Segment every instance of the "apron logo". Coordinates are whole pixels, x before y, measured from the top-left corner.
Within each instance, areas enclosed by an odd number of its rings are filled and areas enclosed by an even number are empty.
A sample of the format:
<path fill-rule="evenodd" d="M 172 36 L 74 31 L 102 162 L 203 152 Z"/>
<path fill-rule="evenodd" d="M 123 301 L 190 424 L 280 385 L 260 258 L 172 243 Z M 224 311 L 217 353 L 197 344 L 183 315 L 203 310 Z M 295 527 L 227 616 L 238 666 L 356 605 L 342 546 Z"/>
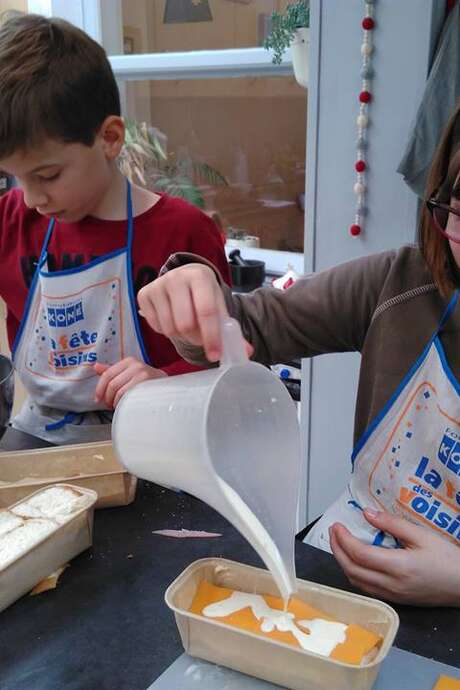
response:
<path fill-rule="evenodd" d="M 403 505 L 410 507 L 415 514 L 422 518 L 447 534 L 457 539 L 460 539 L 459 529 L 460 527 L 460 515 L 452 510 L 449 504 L 445 505 L 441 501 L 436 499 L 431 492 L 418 485 L 414 485 L 412 489 L 408 489 L 405 487 L 400 487 L 399 502 Z"/>
<path fill-rule="evenodd" d="M 47 306 L 47 314 L 49 326 L 54 328 L 67 327 L 84 320 L 82 300 L 77 301 L 77 302 L 65 304 L 57 306 Z"/>
<path fill-rule="evenodd" d="M 68 355 L 64 353 L 55 354 L 51 351 L 49 357 L 49 364 L 54 369 L 64 369 L 76 367 L 83 365 L 95 364 L 97 361 L 97 353 L 93 351 L 94 352 L 79 352 L 74 354 Z"/>
<path fill-rule="evenodd" d="M 460 494 L 455 483 L 444 477 L 432 466 L 428 457 L 422 456 L 411 480 L 411 487 L 401 486 L 399 490 L 399 504 L 408 508 L 421 519 L 453 538 L 460 540 Z M 442 463 L 447 466 L 452 462 L 451 470 L 455 472 L 452 455 L 458 453 L 456 446 L 458 444 L 457 435 L 447 428 L 439 448 L 438 456 Z"/>
<path fill-rule="evenodd" d="M 97 331 L 90 332 L 83 329 L 69 334 L 63 334 L 55 339 L 50 338 L 51 349 L 49 353 L 49 364 L 54 369 L 62 369 L 78 367 L 82 365 L 94 364 L 97 360 L 97 351 L 93 348 L 97 348 L 98 335 Z"/>
<path fill-rule="evenodd" d="M 441 441 L 438 452 L 438 458 L 441 462 L 443 464 L 456 475 L 460 475 L 460 439 L 459 435 L 450 429 L 447 428 Z"/>

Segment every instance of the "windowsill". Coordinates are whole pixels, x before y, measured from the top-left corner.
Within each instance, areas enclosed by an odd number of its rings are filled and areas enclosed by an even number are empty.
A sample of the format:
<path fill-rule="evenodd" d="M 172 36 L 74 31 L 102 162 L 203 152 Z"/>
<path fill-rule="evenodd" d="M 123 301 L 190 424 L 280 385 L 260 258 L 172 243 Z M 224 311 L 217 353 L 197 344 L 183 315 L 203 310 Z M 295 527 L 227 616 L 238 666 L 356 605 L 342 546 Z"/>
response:
<path fill-rule="evenodd" d="M 251 260 L 255 259 L 265 261 L 267 274 L 278 276 L 283 275 L 290 267 L 299 274 L 304 274 L 304 254 L 298 253 L 275 250 L 249 247 L 240 247 L 243 258 Z M 227 257 L 235 247 L 226 245 L 225 249 Z"/>

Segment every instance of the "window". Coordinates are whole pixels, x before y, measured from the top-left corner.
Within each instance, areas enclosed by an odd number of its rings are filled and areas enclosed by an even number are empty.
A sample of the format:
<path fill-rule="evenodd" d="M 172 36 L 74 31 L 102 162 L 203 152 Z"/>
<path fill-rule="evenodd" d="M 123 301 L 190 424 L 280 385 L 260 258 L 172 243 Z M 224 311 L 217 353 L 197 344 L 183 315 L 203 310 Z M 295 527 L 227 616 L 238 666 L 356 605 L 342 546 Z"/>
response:
<path fill-rule="evenodd" d="M 218 50 L 262 46 L 268 32 L 272 12 L 288 3 L 275 0 L 159 0 L 147 2 L 133 2 L 129 0 L 122 0 L 123 50 L 124 54 L 192 51 L 201 50 Z"/>
<path fill-rule="evenodd" d="M 214 213 L 229 239 L 241 241 L 242 245 L 293 252 L 303 252 L 304 217 L 303 210 L 303 196 L 305 181 L 305 132 L 306 100 L 305 93 L 295 82 L 294 77 L 253 77 L 210 79 L 143 81 L 128 85 L 126 113 L 129 117 L 146 122 L 168 156 L 162 167 L 165 173 L 159 180 L 157 170 L 147 182 L 150 186 L 173 191 L 203 204 L 206 211 Z M 189 177 L 193 186 L 189 187 Z"/>
<path fill-rule="evenodd" d="M 109 0 L 29 0 L 29 4 L 49 4 L 48 13 L 62 16 L 79 25 L 103 44 L 109 55 L 114 72 L 119 82 L 126 116 L 138 122 L 145 122 L 163 144 L 171 162 L 182 167 L 192 173 L 192 182 L 209 213 L 217 214 L 230 242 L 243 244 L 247 259 L 262 254 L 269 270 L 284 272 L 290 263 L 299 272 L 303 271 L 305 162 L 307 94 L 294 80 L 289 50 L 280 66 L 272 65 L 270 54 L 261 46 L 269 28 L 271 11 L 284 9 L 290 0 Z M 217 177 L 203 174 L 204 169 L 221 175 L 227 183 L 216 184 Z"/>
<path fill-rule="evenodd" d="M 7 20 L 16 16 L 19 16 L 28 12 L 28 5 L 27 0 L 0 0 L 0 26 Z"/>

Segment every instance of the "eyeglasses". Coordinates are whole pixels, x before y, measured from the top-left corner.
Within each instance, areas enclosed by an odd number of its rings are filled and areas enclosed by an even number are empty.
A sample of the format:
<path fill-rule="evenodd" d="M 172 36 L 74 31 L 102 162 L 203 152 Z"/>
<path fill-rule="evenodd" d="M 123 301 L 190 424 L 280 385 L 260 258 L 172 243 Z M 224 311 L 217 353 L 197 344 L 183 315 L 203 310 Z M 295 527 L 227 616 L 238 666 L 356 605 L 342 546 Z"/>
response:
<path fill-rule="evenodd" d="M 443 236 L 452 241 L 460 244 L 460 208 L 455 209 L 447 204 L 440 202 L 433 198 L 426 201 L 426 205 L 436 228 Z"/>

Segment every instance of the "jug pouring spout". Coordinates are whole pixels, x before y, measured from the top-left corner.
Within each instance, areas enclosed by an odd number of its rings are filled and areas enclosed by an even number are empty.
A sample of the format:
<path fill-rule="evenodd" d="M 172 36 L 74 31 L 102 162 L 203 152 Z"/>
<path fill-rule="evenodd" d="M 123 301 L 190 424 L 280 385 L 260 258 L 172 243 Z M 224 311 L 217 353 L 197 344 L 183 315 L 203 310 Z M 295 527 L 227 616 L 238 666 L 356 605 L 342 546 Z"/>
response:
<path fill-rule="evenodd" d="M 248 360 L 248 356 L 246 350 L 239 323 L 234 318 L 229 318 L 221 320 L 221 331 L 223 351 L 220 365 L 225 367 L 240 364 L 245 364 Z"/>
<path fill-rule="evenodd" d="M 115 452 L 122 463 L 133 475 L 167 486 L 181 489 L 208 503 L 234 525 L 251 544 L 270 570 L 283 597 L 288 598 L 295 588 L 294 546 L 300 478 L 300 436 L 296 408 L 285 387 L 267 368 L 249 360 L 239 324 L 231 319 L 222 322 L 223 355 L 220 367 L 194 373 L 147 381 L 128 391 L 117 406 L 112 425 L 112 434 Z"/>

